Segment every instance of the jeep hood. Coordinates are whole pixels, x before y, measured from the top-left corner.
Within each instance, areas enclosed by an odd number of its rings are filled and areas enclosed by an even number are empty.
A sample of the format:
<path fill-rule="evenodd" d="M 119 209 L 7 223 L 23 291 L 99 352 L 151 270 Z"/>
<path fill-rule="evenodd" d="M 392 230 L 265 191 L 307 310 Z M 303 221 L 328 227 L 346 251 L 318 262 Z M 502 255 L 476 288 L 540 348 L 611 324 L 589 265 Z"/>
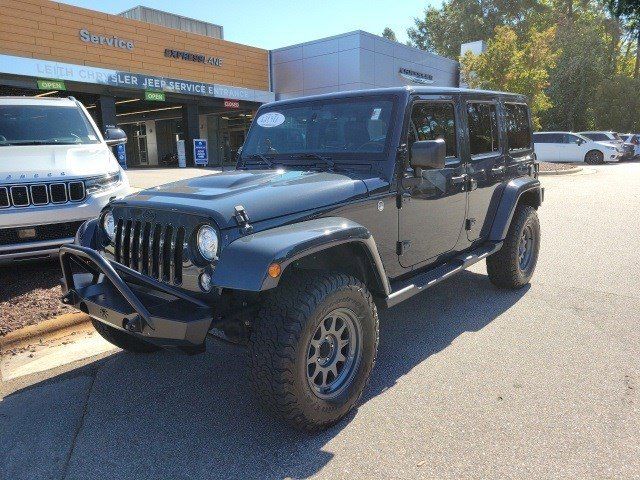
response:
<path fill-rule="evenodd" d="M 117 162 L 104 143 L 87 145 L 39 145 L 17 146 L 0 146 L 0 183 L 6 183 L 31 181 L 35 179 L 42 180 L 55 180 L 103 175 L 112 172 L 117 171 L 119 167 Z"/>
<path fill-rule="evenodd" d="M 250 171 L 236 170 L 176 182 L 145 190 L 125 198 L 122 202 L 131 206 L 157 208 L 196 213 L 212 217 L 221 229 L 238 226 L 235 217 L 235 207 L 241 205 L 245 208 L 251 223 L 337 204 L 366 195 L 368 191 L 363 180 L 349 175 L 330 172 L 267 170 Z"/>

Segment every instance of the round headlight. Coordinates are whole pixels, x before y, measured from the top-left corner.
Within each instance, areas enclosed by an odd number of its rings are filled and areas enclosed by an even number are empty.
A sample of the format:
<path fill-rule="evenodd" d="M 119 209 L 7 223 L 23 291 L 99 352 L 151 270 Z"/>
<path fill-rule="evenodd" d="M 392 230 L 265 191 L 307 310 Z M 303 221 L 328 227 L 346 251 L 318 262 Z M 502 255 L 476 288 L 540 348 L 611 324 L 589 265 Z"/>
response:
<path fill-rule="evenodd" d="M 115 242 L 116 233 L 115 222 L 112 212 L 109 211 L 103 216 L 102 221 L 102 227 L 104 231 L 108 236 L 112 242 Z"/>
<path fill-rule="evenodd" d="M 209 225 L 203 225 L 199 230 L 197 236 L 197 244 L 199 251 L 204 258 L 209 261 L 213 260 L 216 257 L 218 249 L 218 236 L 215 228 Z"/>

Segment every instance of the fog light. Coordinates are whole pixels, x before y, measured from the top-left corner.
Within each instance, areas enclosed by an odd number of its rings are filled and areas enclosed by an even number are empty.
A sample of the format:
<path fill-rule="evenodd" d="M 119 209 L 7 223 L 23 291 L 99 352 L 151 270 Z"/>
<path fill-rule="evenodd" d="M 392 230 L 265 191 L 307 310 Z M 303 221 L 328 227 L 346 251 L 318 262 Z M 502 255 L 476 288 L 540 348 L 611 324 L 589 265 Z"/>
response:
<path fill-rule="evenodd" d="M 210 292 L 212 287 L 211 281 L 212 279 L 210 274 L 206 272 L 205 272 L 200 275 L 199 281 L 201 289 L 206 292 Z"/>

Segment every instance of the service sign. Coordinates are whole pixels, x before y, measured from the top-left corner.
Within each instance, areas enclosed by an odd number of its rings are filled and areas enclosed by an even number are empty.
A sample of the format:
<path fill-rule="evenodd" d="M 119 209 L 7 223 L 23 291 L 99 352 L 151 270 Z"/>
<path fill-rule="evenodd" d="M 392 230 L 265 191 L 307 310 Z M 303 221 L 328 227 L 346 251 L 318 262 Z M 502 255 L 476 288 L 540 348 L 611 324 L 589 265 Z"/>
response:
<path fill-rule="evenodd" d="M 208 165 L 208 147 L 207 143 L 208 143 L 206 139 L 194 139 L 194 163 L 197 165 L 204 165 L 204 166 Z"/>

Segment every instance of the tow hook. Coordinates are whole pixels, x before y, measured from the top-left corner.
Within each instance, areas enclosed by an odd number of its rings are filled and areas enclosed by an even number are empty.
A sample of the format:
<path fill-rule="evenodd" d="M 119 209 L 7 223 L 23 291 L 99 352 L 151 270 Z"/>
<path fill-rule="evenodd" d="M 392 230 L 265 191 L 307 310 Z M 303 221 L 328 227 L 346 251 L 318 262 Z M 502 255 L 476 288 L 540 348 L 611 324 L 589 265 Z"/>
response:
<path fill-rule="evenodd" d="M 74 290 L 70 290 L 69 292 L 64 295 L 61 299 L 62 303 L 66 304 L 67 305 L 75 305 L 78 301 L 76 292 Z"/>
<path fill-rule="evenodd" d="M 134 333 L 139 333 L 142 331 L 142 327 L 139 315 L 134 318 L 132 319 L 124 319 L 123 322 L 123 328 L 128 331 Z"/>

